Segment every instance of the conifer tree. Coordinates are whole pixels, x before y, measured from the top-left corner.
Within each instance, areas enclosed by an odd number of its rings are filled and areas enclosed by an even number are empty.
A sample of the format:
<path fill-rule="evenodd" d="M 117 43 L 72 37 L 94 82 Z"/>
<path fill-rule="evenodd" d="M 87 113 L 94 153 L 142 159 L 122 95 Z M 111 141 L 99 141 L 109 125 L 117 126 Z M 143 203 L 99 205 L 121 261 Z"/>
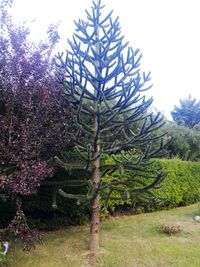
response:
<path fill-rule="evenodd" d="M 108 200 L 114 192 L 119 192 L 122 197 L 130 197 L 137 193 L 141 193 L 159 185 L 166 175 L 160 171 L 151 171 L 150 167 L 153 163 L 149 159 L 161 156 L 165 147 L 161 136 L 152 137 L 152 132 L 162 126 L 163 119 L 160 113 L 156 115 L 148 112 L 148 108 L 152 103 L 152 98 L 146 98 L 144 92 L 151 88 L 150 79 L 150 73 L 140 73 L 140 67 L 141 55 L 139 49 L 134 49 L 128 46 L 120 32 L 119 18 L 113 19 L 112 11 L 104 17 L 102 13 L 104 7 L 100 0 L 93 2 L 91 12 L 86 11 L 87 21 L 79 20 L 75 22 L 76 30 L 71 40 L 68 41 L 68 47 L 65 55 L 61 52 L 57 57 L 57 62 L 59 81 L 64 85 L 64 96 L 76 113 L 76 124 L 77 130 L 74 136 L 77 151 L 82 159 L 79 163 L 57 158 L 57 162 L 67 170 L 78 169 L 85 171 L 86 180 L 68 181 L 68 184 L 74 185 L 78 183 L 88 188 L 88 193 L 84 195 L 72 195 L 60 189 L 56 192 L 65 197 L 74 198 L 80 201 L 89 200 L 91 204 L 91 220 L 89 249 L 96 252 L 99 248 L 100 199 L 100 191 L 105 190 L 108 194 Z M 116 172 L 120 175 L 108 183 L 104 182 L 104 175 Z M 106 154 L 112 156 L 114 164 L 102 164 L 102 156 Z M 124 169 L 132 170 L 133 176 L 122 180 L 120 174 Z M 159 141 L 159 146 L 152 146 L 153 142 Z M 142 125 L 138 129 L 137 125 Z"/>
<path fill-rule="evenodd" d="M 200 101 L 197 101 L 197 99 L 192 97 L 190 94 L 186 99 L 181 99 L 179 100 L 180 102 L 179 106 L 175 106 L 173 111 L 171 113 L 173 119 L 176 124 L 184 126 L 190 128 L 192 128 L 199 123 L 200 123 Z"/>

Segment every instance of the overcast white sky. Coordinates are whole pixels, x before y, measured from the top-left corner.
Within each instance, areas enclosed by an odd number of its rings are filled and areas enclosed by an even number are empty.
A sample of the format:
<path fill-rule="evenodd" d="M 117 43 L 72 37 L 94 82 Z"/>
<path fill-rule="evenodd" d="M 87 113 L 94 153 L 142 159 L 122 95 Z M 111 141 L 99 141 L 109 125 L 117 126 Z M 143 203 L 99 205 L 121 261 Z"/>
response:
<path fill-rule="evenodd" d="M 103 0 L 103 1 L 108 10 L 114 9 L 114 16 L 119 16 L 122 29 L 122 33 L 133 48 L 140 48 L 143 55 L 142 64 L 142 68 L 147 71 L 152 71 L 152 79 L 154 86 L 151 90 L 154 100 L 154 105 L 158 110 L 162 111 L 168 116 L 174 105 L 179 103 L 179 99 L 187 97 L 190 94 L 200 100 L 200 0 Z M 36 19 L 33 29 L 33 34 L 34 38 L 44 38 L 44 33 L 48 24 L 56 22 L 60 20 L 62 22 L 59 31 L 62 38 L 62 45 L 66 42 L 67 38 L 70 38 L 75 28 L 72 20 L 85 19 L 85 8 L 90 9 L 92 0 L 14 0 L 13 13 L 16 20 L 29 20 Z"/>

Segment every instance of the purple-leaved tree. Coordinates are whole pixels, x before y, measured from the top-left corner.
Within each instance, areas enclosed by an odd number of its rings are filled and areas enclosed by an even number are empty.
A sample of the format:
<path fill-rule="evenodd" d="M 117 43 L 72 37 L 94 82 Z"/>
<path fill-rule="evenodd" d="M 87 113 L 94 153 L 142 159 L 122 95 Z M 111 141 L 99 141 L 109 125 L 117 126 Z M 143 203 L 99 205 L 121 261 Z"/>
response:
<path fill-rule="evenodd" d="M 8 228 L 12 232 L 23 241 L 28 240 L 25 247 L 29 249 L 32 244 L 32 233 L 26 222 L 25 216 L 21 208 L 21 203 L 20 196 L 34 194 L 44 179 L 53 175 L 53 167 L 51 163 L 51 159 L 67 146 L 69 141 L 66 137 L 66 133 L 71 117 L 68 105 L 62 101 L 61 89 L 60 85 L 56 82 L 51 57 L 52 52 L 58 39 L 56 28 L 52 24 L 49 28 L 49 39 L 36 45 L 27 40 L 29 34 L 29 30 L 25 25 L 17 26 L 13 25 L 11 17 L 8 12 L 12 2 L 8 0 L 0 2 L 0 111 L 0 194 L 17 200 L 17 212 L 16 216 Z"/>

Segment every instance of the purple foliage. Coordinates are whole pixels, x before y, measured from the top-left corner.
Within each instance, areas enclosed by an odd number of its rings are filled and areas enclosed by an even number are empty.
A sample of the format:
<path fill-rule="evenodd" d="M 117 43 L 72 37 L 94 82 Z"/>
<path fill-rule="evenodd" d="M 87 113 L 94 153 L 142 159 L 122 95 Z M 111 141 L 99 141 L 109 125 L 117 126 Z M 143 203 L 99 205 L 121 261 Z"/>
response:
<path fill-rule="evenodd" d="M 62 90 L 56 81 L 51 56 L 53 50 L 58 38 L 53 38 L 51 34 L 55 37 L 55 27 L 50 27 L 48 32 L 51 38 L 47 41 L 41 42 L 37 45 L 27 40 L 29 33 L 29 29 L 24 25 L 16 27 L 12 22 L 11 18 L 7 10 L 9 5 L 13 3 L 9 1 L 0 1 L 0 109 L 0 194 L 4 194 L 12 198 L 18 198 L 23 195 L 29 195 L 37 192 L 38 187 L 45 178 L 53 176 L 53 168 L 51 159 L 61 150 L 67 146 L 68 142 L 66 135 L 67 129 L 70 122 L 70 112 L 67 104 L 62 102 Z M 26 236 L 30 242 L 31 239 L 29 230 L 21 207 L 21 203 L 17 203 L 17 212 L 15 217 L 8 229 L 18 237 L 22 234 L 22 242 Z"/>

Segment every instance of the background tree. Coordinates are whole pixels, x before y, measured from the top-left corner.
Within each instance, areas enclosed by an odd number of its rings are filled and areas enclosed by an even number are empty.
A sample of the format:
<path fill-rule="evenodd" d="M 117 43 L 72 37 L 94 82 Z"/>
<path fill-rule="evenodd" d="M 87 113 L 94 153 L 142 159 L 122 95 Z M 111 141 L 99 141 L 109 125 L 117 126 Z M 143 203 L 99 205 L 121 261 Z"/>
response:
<path fill-rule="evenodd" d="M 180 99 L 180 104 L 179 106 L 175 106 L 174 110 L 171 113 L 173 119 L 178 125 L 182 125 L 187 127 L 192 128 L 199 123 L 200 123 L 200 101 L 198 101 L 190 95 L 188 97 L 184 99 Z"/>
<path fill-rule="evenodd" d="M 167 148 L 168 154 L 169 157 L 172 158 L 176 157 L 182 160 L 191 161 L 198 161 L 200 158 L 200 142 L 198 125 L 197 125 L 191 129 L 187 127 L 181 125 L 177 125 L 176 123 L 169 121 L 167 121 L 165 125 L 159 130 L 160 134 L 167 132 L 167 136 L 171 136 L 173 140 L 173 142 L 171 142 Z"/>
<path fill-rule="evenodd" d="M 15 234 L 24 240 L 28 236 L 30 243 L 32 240 L 31 232 L 27 225 L 25 217 L 21 208 L 20 196 L 34 194 L 44 179 L 53 175 L 53 167 L 50 161 L 61 149 L 65 148 L 68 143 L 66 136 L 66 130 L 70 121 L 69 117 L 70 115 L 69 108 L 63 103 L 61 95 L 61 87 L 56 83 L 51 60 L 51 54 L 58 39 L 56 30 L 52 25 L 49 29 L 49 40 L 41 42 L 37 45 L 27 40 L 29 34 L 29 30 L 25 25 L 17 26 L 13 25 L 11 17 L 8 11 L 8 6 L 13 3 L 10 1 L 1 1 L 0 8 L 0 105 L 0 194 L 13 199 L 17 199 L 17 214 L 9 228 Z"/>
<path fill-rule="evenodd" d="M 66 170 L 79 169 L 85 172 L 85 179 L 77 181 L 88 188 L 88 193 L 84 195 L 75 195 L 69 194 L 60 189 L 56 191 L 64 197 L 76 198 L 79 202 L 89 200 L 91 205 L 90 250 L 99 250 L 99 231 L 100 197 L 99 192 L 104 189 L 108 194 L 108 198 L 112 196 L 114 192 L 119 192 L 122 198 L 143 192 L 158 185 L 166 177 L 164 173 L 157 171 L 151 171 L 151 164 L 150 159 L 161 155 L 164 147 L 161 136 L 152 138 L 151 134 L 163 124 L 162 117 L 159 113 L 156 115 L 145 113 L 152 102 L 152 98 L 146 99 L 144 92 L 149 89 L 150 74 L 140 73 L 139 69 L 141 57 L 139 50 L 128 47 L 128 43 L 124 43 L 120 30 L 118 18 L 113 20 L 111 11 L 106 17 L 102 15 L 103 7 L 100 0 L 93 3 L 91 12 L 86 11 L 87 21 L 80 20 L 75 23 L 77 27 L 64 58 L 62 53 L 58 55 L 57 65 L 59 69 L 59 78 L 64 87 L 64 93 L 72 108 L 76 113 L 76 120 L 77 132 L 74 138 L 76 145 L 76 149 L 80 156 L 79 165 L 67 159 L 56 159 Z M 124 180 L 119 176 L 107 183 L 104 177 L 110 173 L 117 172 L 121 173 L 125 169 L 134 171 L 134 175 Z M 113 161 L 109 164 L 104 162 L 102 156 L 106 154 L 113 155 Z M 152 146 L 153 141 L 161 139 L 159 146 L 154 150 Z M 143 125 L 139 128 L 134 127 L 139 120 Z M 121 153 L 120 157 L 114 155 Z"/>

